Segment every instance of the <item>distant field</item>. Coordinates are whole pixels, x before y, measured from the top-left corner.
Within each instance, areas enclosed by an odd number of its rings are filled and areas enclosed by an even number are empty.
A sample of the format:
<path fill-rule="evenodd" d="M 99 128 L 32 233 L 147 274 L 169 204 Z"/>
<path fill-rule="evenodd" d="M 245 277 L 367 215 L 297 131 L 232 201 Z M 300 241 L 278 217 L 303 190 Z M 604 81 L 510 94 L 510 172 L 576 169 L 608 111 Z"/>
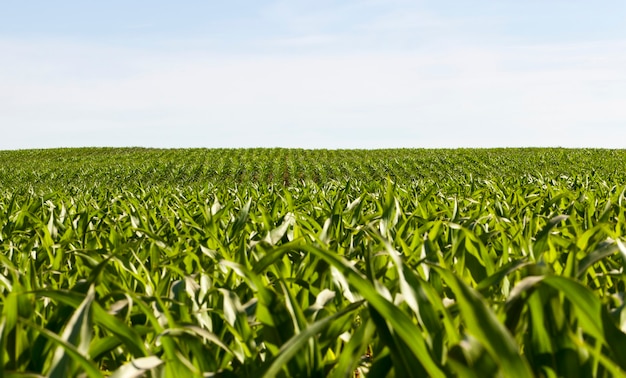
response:
<path fill-rule="evenodd" d="M 470 179 L 518 179 L 524 176 L 542 177 L 548 179 L 558 179 L 562 176 L 573 178 L 591 176 L 594 180 L 617 181 L 626 179 L 626 150 L 576 149 L 463 149 L 445 150 L 411 149 L 359 150 L 240 149 L 154 149 L 132 148 L 83 148 L 15 151 L 0 151 L 0 188 L 17 190 L 32 187 L 36 189 L 78 187 L 91 188 L 95 186 L 114 187 L 154 186 L 203 187 L 210 184 L 231 186 L 235 184 L 266 183 L 295 185 L 304 180 L 322 184 L 332 180 L 368 182 L 383 180 L 389 177 L 400 184 L 424 180 L 444 185 Z"/>
<path fill-rule="evenodd" d="M 0 377 L 52 376 L 124 377 L 251 376 L 531 377 L 622 376 L 626 375 L 626 274 L 626 150 L 566 149 L 348 150 L 239 149 L 233 150 L 89 148 L 0 152 Z"/>

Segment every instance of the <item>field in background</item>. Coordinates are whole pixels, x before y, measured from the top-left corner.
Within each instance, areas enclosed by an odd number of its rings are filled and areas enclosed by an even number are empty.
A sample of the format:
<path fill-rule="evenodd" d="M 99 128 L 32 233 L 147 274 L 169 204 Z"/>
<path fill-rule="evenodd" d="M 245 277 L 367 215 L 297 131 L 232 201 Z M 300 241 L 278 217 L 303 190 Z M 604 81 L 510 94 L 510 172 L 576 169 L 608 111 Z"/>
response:
<path fill-rule="evenodd" d="M 277 184 L 297 185 L 303 180 L 321 184 L 333 180 L 341 182 L 349 181 L 374 182 L 392 178 L 395 182 L 405 184 L 423 180 L 443 186 L 473 179 L 516 179 L 526 176 L 550 179 L 591 177 L 593 181 L 622 182 L 626 179 L 626 150 L 528 148 L 524 149 L 452 149 L 321 150 L 277 149 L 154 149 L 132 148 L 84 148 L 12 151 L 0 151 L 0 189 L 16 191 L 29 188 L 65 190 L 69 187 L 91 189 L 98 186 L 105 188 L 128 188 L 157 186 L 202 188 L 209 184 L 233 186 L 237 184 Z"/>
<path fill-rule="evenodd" d="M 626 313 L 624 305 L 626 253 L 626 151 L 577 149 L 341 150 L 337 151 L 276 149 L 208 150 L 96 149 L 0 151 L 0 376 L 142 376 L 364 376 L 431 377 L 546 376 L 621 376 L 626 370 Z"/>

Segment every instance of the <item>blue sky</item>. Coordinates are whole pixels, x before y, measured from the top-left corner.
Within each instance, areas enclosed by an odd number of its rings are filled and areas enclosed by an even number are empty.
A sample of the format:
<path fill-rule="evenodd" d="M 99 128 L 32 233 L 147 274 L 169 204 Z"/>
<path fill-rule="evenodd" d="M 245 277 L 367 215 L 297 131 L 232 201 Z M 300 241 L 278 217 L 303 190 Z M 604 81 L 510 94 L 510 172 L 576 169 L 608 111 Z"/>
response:
<path fill-rule="evenodd" d="M 340 148 L 542 146 L 626 148 L 626 2 L 620 1 L 419 1 L 397 0 L 328 1 L 104 1 L 14 1 L 0 3 L 0 149 L 94 146 L 199 147 L 267 147 Z"/>

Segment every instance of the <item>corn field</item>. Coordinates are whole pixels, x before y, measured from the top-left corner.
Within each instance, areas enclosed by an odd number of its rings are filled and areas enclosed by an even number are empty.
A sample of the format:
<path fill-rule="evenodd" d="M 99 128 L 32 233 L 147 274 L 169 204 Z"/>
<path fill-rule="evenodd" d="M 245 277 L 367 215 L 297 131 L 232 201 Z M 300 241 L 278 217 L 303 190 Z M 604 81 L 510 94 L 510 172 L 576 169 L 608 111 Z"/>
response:
<path fill-rule="evenodd" d="M 513 149 L 467 150 L 320 150 L 260 149 L 220 150 L 62 149 L 0 152 L 0 377 L 472 377 L 599 377 L 626 376 L 626 274 L 626 150 Z"/>

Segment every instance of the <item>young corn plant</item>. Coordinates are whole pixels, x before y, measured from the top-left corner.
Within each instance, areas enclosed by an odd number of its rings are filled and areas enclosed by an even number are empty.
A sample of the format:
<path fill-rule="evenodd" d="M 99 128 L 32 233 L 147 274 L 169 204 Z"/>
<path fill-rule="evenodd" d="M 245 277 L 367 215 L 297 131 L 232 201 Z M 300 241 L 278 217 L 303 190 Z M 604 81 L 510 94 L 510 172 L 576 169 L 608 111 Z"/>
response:
<path fill-rule="evenodd" d="M 625 160 L 622 151 L 571 150 L 572 158 L 565 159 L 562 150 L 379 150 L 375 151 L 86 149 L 1 152 L 0 201 L 0 377 L 66 376 L 111 377 L 241 376 L 422 377 L 495 377 L 622 376 L 626 370 L 626 315 L 624 311 L 626 208 L 624 178 L 616 167 Z"/>

